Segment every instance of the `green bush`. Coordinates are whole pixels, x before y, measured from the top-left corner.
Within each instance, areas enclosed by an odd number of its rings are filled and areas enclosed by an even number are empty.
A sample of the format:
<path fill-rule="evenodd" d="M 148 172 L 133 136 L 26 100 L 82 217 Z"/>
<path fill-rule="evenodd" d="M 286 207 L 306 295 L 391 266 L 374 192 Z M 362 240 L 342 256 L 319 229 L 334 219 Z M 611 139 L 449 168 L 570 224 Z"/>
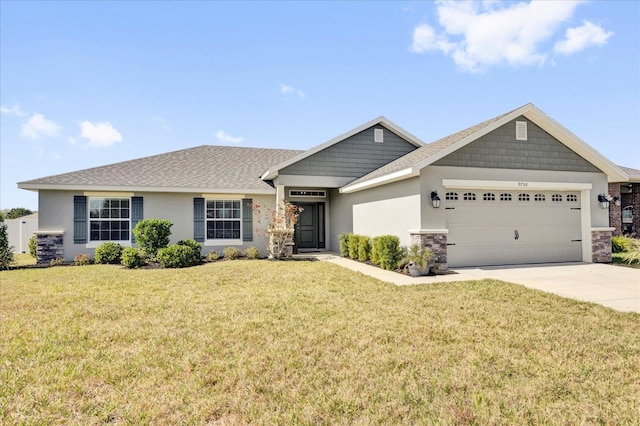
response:
<path fill-rule="evenodd" d="M 29 239 L 28 247 L 29 245 L 29 252 L 31 256 L 31 257 L 36 258 L 37 254 L 37 237 L 38 236 L 34 235 Z"/>
<path fill-rule="evenodd" d="M 621 258 L 629 264 L 636 264 L 640 263 L 640 239 L 631 239 L 629 251 L 628 249 Z"/>
<path fill-rule="evenodd" d="M 122 250 L 121 263 L 124 266 L 128 268 L 138 268 L 146 265 L 147 263 L 146 259 L 142 251 L 136 248 L 131 247 L 127 247 Z"/>
<path fill-rule="evenodd" d="M 213 249 L 208 252 L 206 258 L 208 259 L 206 260 L 213 261 L 218 260 L 220 256 L 218 251 L 214 249 Z"/>
<path fill-rule="evenodd" d="M 361 236 L 354 234 L 349 234 L 347 241 L 348 247 L 348 254 L 349 258 L 353 259 L 357 259 L 358 257 L 358 249 L 359 237 Z"/>
<path fill-rule="evenodd" d="M 90 255 L 82 253 L 84 254 L 79 254 L 74 257 L 74 263 L 77 267 L 78 266 L 90 265 L 91 263 Z"/>
<path fill-rule="evenodd" d="M 120 264 L 123 250 L 123 246 L 117 243 L 113 242 L 104 242 L 97 247 L 95 251 L 95 263 L 100 264 Z"/>
<path fill-rule="evenodd" d="M 177 245 L 182 245 L 188 247 L 192 250 L 192 256 L 191 265 L 201 264 L 202 258 L 202 245 L 196 241 L 192 239 L 187 239 L 189 240 L 184 240 L 178 241 Z"/>
<path fill-rule="evenodd" d="M 200 259 L 195 259 L 193 248 L 186 245 L 177 244 L 173 244 L 158 250 L 156 258 L 162 267 L 167 268 L 182 268 L 197 265 L 200 261 Z"/>
<path fill-rule="evenodd" d="M 7 225 L 3 223 L 4 221 L 0 219 L 0 270 L 8 269 L 11 265 L 15 263 L 14 254 L 13 250 L 14 250 L 13 246 L 9 246 L 7 229 Z"/>
<path fill-rule="evenodd" d="M 358 238 L 358 255 L 357 259 L 360 261 L 365 262 L 370 258 L 371 245 L 370 244 L 370 239 L 368 236 L 364 236 L 360 235 Z"/>
<path fill-rule="evenodd" d="M 399 238 L 395 236 L 387 235 L 373 238 L 372 243 L 371 258 L 372 262 L 387 270 L 397 269 L 399 263 L 403 256 L 403 253 L 399 243 Z"/>
<path fill-rule="evenodd" d="M 258 259 L 260 256 L 260 254 L 256 247 L 252 247 L 254 246 L 247 248 L 245 252 L 245 255 L 247 259 Z"/>
<path fill-rule="evenodd" d="M 226 247 L 223 251 L 224 258 L 227 260 L 231 260 L 240 258 L 243 252 L 239 249 L 234 247 Z"/>
<path fill-rule="evenodd" d="M 155 257 L 159 249 L 163 248 L 168 246 L 171 233 L 170 229 L 172 225 L 171 221 L 163 219 L 142 219 L 133 230 L 136 242 L 143 251 L 152 258 Z"/>
<path fill-rule="evenodd" d="M 630 237 L 626 236 L 612 236 L 611 240 L 612 246 L 612 253 L 621 253 L 630 251 L 632 248 L 634 239 Z"/>
<path fill-rule="evenodd" d="M 343 233 L 339 235 L 339 245 L 340 255 L 344 257 L 348 257 L 349 255 L 349 247 L 348 242 L 350 233 Z"/>
<path fill-rule="evenodd" d="M 51 260 L 49 265 L 52 267 L 55 266 L 59 266 L 64 264 L 64 259 L 59 257 Z"/>

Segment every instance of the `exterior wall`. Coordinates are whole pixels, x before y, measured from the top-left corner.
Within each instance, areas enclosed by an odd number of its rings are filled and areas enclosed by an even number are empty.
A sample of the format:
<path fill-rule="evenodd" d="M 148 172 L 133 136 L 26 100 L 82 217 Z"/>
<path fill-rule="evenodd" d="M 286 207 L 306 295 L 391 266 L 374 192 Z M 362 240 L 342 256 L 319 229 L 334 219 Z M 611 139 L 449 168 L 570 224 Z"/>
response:
<path fill-rule="evenodd" d="M 575 153 L 532 122 L 521 116 L 434 163 L 437 166 L 451 166 L 510 169 L 564 171 L 587 172 L 601 172 L 597 168 Z M 527 121 L 527 140 L 516 140 L 515 121 Z"/>
<path fill-rule="evenodd" d="M 329 147 L 279 171 L 280 175 L 331 176 L 349 177 L 353 179 L 358 178 L 418 148 L 392 132 L 381 125 L 376 125 Z M 374 142 L 374 129 L 384 129 L 384 143 Z"/>
<path fill-rule="evenodd" d="M 622 203 L 619 207 L 612 201 L 609 208 L 609 225 L 614 228 L 613 235 L 617 236 L 622 234 Z M 620 190 L 620 183 L 608 183 L 608 193 L 610 196 L 619 198 L 621 197 Z"/>
<path fill-rule="evenodd" d="M 399 237 L 401 245 L 411 245 L 409 230 L 418 228 L 420 223 L 420 183 L 418 177 L 350 194 L 341 194 L 336 190 L 330 190 L 331 206 L 331 233 L 330 231 L 331 240 L 330 250 L 339 252 L 339 234 L 346 232 L 353 232 L 373 237 L 381 235 L 395 235 Z"/>
<path fill-rule="evenodd" d="M 73 244 L 73 195 L 83 195 L 82 191 L 39 191 L 39 233 L 63 233 L 63 251 L 65 260 L 72 260 L 75 255 L 85 253 L 93 257 L 96 247 L 101 243 L 91 242 L 84 244 Z M 170 244 L 187 239 L 193 239 L 194 235 L 193 222 L 193 197 L 202 197 L 203 193 L 152 193 L 142 192 L 134 195 L 143 197 L 144 218 L 169 219 L 173 224 L 171 231 Z M 267 238 L 263 231 L 267 224 L 265 218 L 259 219 L 254 212 L 253 223 L 255 228 L 261 227 L 261 231 L 255 230 L 253 241 L 245 242 L 236 246 L 242 250 L 254 245 L 262 254 L 267 255 Z M 231 194 L 220 194 L 219 198 L 252 198 L 254 203 L 273 209 L 275 208 L 275 196 L 271 195 Z M 211 245 L 207 241 L 203 245 L 203 255 L 213 249 L 220 251 L 231 244 Z M 131 243 L 121 242 L 126 245 Z"/>
<path fill-rule="evenodd" d="M 600 229 L 592 231 L 592 263 L 612 263 L 612 247 L 611 243 L 612 229 Z"/>

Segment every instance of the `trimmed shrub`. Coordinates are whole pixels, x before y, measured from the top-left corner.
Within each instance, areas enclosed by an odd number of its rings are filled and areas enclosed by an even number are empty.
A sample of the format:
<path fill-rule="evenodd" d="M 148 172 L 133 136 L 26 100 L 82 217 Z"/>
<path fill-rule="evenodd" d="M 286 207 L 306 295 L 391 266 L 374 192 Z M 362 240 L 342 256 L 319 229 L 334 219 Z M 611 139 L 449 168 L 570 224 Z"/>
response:
<path fill-rule="evenodd" d="M 240 258 L 243 252 L 239 249 L 234 247 L 226 247 L 223 251 L 224 258 L 227 260 L 232 260 Z"/>
<path fill-rule="evenodd" d="M 256 247 L 250 246 L 252 247 L 247 248 L 245 252 L 245 255 L 247 259 L 258 259 L 260 256 L 260 254 Z"/>
<path fill-rule="evenodd" d="M 120 264 L 123 250 L 123 246 L 117 243 L 111 242 L 106 242 L 101 244 L 96 248 L 95 253 L 95 263 L 100 264 Z"/>
<path fill-rule="evenodd" d="M 349 258 L 353 259 L 357 259 L 358 257 L 358 249 L 359 235 L 353 234 L 349 234 L 347 241 L 348 245 L 348 252 Z"/>
<path fill-rule="evenodd" d="M 192 266 L 199 263 L 200 259 L 194 259 L 194 253 L 193 248 L 186 245 L 177 244 L 173 244 L 158 250 L 156 258 L 162 267 L 167 268 L 182 268 Z"/>
<path fill-rule="evenodd" d="M 612 246 L 612 253 L 621 253 L 630 251 L 632 248 L 634 239 L 630 237 L 626 236 L 612 236 L 611 240 Z"/>
<path fill-rule="evenodd" d="M 387 270 L 397 269 L 399 263 L 403 256 L 403 253 L 399 243 L 399 238 L 391 235 L 386 235 L 373 238 L 372 243 L 371 258 L 372 262 Z"/>
<path fill-rule="evenodd" d="M 218 251 L 214 249 L 213 249 L 208 252 L 206 258 L 208 259 L 206 260 L 213 261 L 218 260 L 220 256 Z"/>
<path fill-rule="evenodd" d="M 34 235 L 29 239 L 28 247 L 29 245 L 29 252 L 31 256 L 31 257 L 36 258 L 37 254 L 37 237 L 38 236 Z"/>
<path fill-rule="evenodd" d="M 0 221 L 0 270 L 8 269 L 11 265 L 15 263 L 14 254 L 14 247 L 9 245 L 8 238 L 7 226 L 2 219 Z"/>
<path fill-rule="evenodd" d="M 192 258 L 191 265 L 201 264 L 202 259 L 202 253 L 201 255 L 202 246 L 200 243 L 192 239 L 182 240 L 176 244 L 188 247 L 192 250 L 192 254 L 193 260 Z"/>
<path fill-rule="evenodd" d="M 348 244 L 349 236 L 352 233 L 343 233 L 339 235 L 339 245 L 340 255 L 344 257 L 348 257 L 349 255 L 349 248 Z"/>
<path fill-rule="evenodd" d="M 64 264 L 64 259 L 59 257 L 51 260 L 49 265 L 52 267 L 55 266 L 59 266 Z"/>
<path fill-rule="evenodd" d="M 636 264 L 640 263 L 640 240 L 636 239 L 631 239 L 630 246 L 629 250 L 625 252 L 622 258 L 629 264 Z"/>
<path fill-rule="evenodd" d="M 143 251 L 153 258 L 157 254 L 158 250 L 168 246 L 171 233 L 170 229 L 173 224 L 169 220 L 163 219 L 142 219 L 133 230 L 136 242 Z"/>
<path fill-rule="evenodd" d="M 141 250 L 131 247 L 127 247 L 122 250 L 121 263 L 124 266 L 128 268 L 137 268 L 147 265 L 146 259 Z"/>
<path fill-rule="evenodd" d="M 74 264 L 77 266 L 91 265 L 91 260 L 89 255 L 87 254 L 81 253 L 83 254 L 79 254 L 74 257 Z"/>
<path fill-rule="evenodd" d="M 360 235 L 358 238 L 358 255 L 357 259 L 360 261 L 365 262 L 370 258 L 371 245 L 370 244 L 370 239 L 368 236 L 364 236 Z"/>

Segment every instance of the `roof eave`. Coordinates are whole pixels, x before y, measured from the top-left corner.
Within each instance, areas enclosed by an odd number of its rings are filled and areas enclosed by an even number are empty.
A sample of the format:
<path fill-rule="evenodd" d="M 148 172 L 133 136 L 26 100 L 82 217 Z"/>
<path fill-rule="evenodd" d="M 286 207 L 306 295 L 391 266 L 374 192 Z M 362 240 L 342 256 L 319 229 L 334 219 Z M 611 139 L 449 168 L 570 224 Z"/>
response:
<path fill-rule="evenodd" d="M 226 188 L 204 187 L 181 187 L 147 186 L 123 186 L 101 185 L 72 185 L 50 184 L 43 184 L 22 182 L 18 184 L 18 188 L 33 191 L 46 190 L 79 191 L 116 192 L 154 192 L 177 193 L 208 193 L 231 194 L 259 194 L 269 195 L 277 193 L 274 188 Z"/>
<path fill-rule="evenodd" d="M 368 180 L 363 182 L 347 185 L 339 189 L 339 193 L 352 193 L 384 185 L 417 176 L 419 175 L 419 170 L 415 170 L 414 168 L 407 168 L 392 173 Z"/>

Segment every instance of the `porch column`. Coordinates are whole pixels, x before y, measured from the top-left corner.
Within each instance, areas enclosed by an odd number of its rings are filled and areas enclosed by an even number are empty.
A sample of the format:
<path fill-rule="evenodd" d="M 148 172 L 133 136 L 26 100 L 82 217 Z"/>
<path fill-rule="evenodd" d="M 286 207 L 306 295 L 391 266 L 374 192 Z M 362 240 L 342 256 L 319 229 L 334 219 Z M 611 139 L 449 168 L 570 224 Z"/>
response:
<path fill-rule="evenodd" d="M 618 236 L 622 234 L 622 205 L 618 206 L 613 202 L 611 202 L 609 208 L 609 227 L 615 228 L 612 234 Z M 620 185 L 622 183 L 617 182 L 613 183 L 608 183 L 608 194 L 611 196 L 621 200 Z"/>
<path fill-rule="evenodd" d="M 284 205 L 284 201 L 286 197 L 285 190 L 285 186 L 283 185 L 276 185 L 276 211 L 278 211 L 282 209 Z"/>
<path fill-rule="evenodd" d="M 633 207 L 633 211 L 632 230 L 636 235 L 636 236 L 640 235 L 640 184 L 634 182 L 631 187 L 632 189 L 631 200 L 631 204 Z"/>

